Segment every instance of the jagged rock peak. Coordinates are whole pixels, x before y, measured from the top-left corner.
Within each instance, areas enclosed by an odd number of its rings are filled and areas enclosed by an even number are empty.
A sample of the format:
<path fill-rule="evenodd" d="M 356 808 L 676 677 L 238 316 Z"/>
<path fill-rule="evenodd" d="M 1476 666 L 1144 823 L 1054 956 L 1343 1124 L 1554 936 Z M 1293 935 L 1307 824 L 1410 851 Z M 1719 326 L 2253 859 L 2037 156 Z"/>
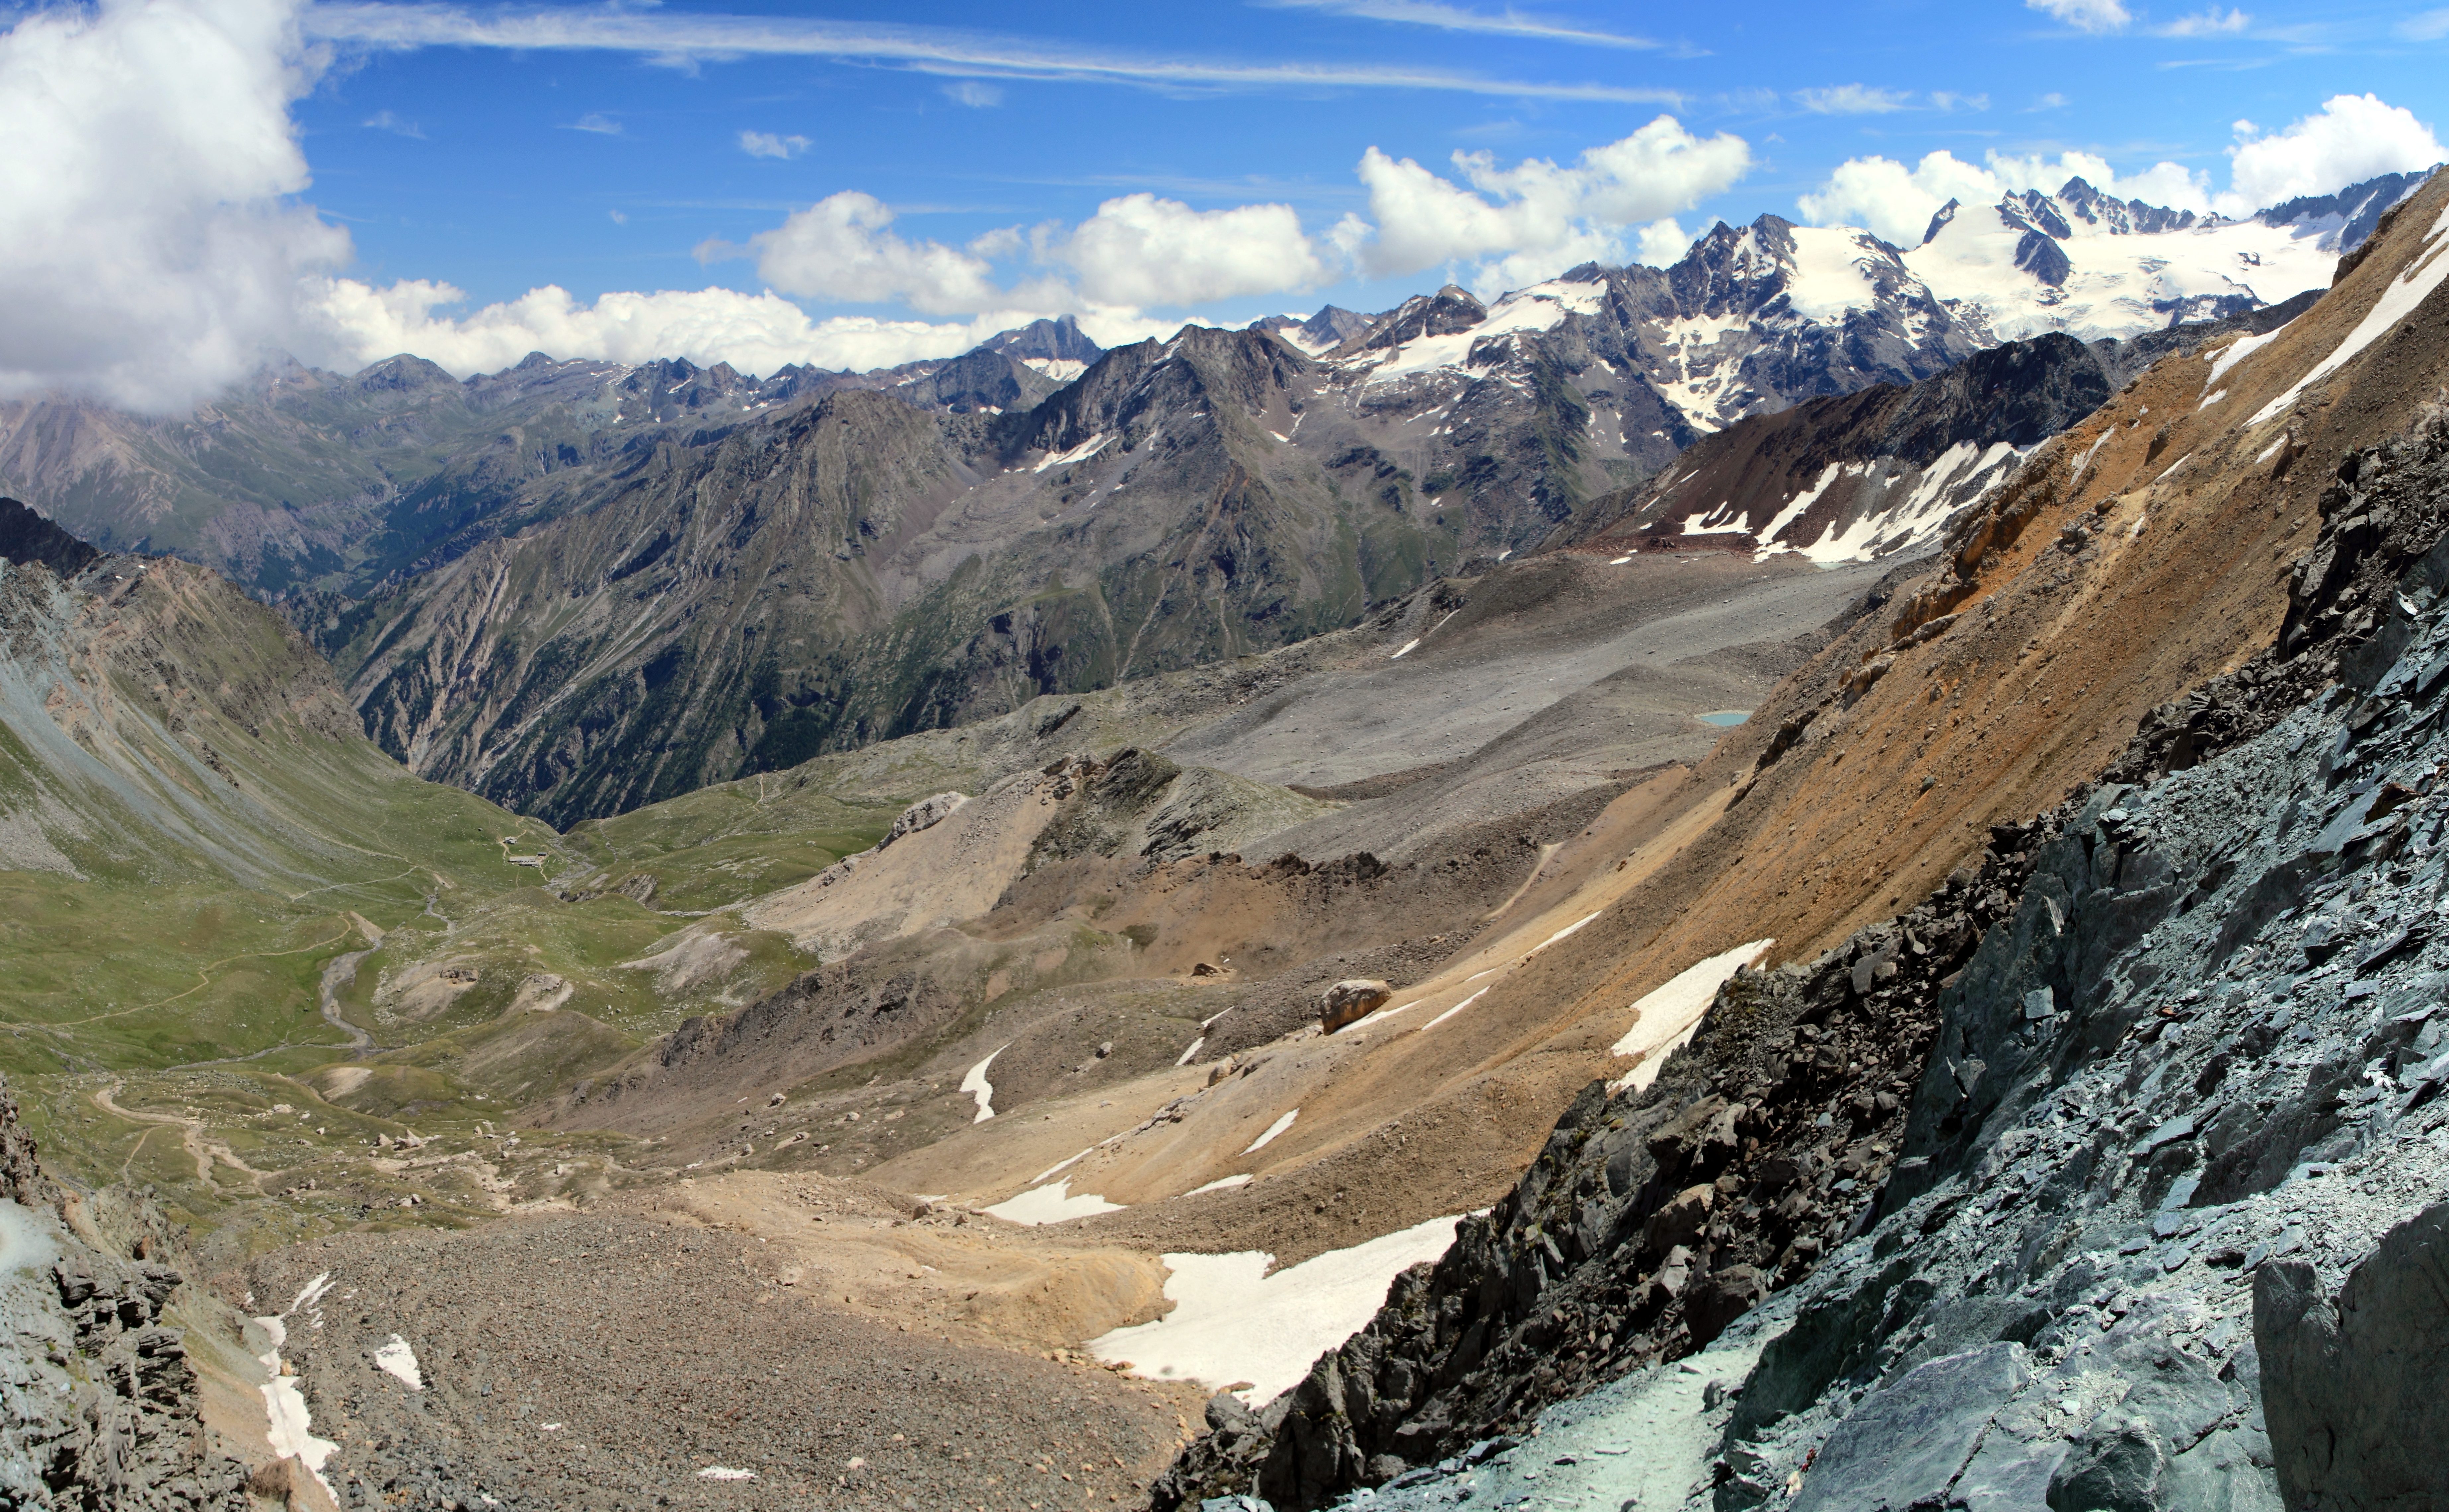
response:
<path fill-rule="evenodd" d="M 1397 346 L 1423 336 L 1450 335 L 1468 330 L 1486 319 L 1487 308 L 1476 297 L 1456 285 L 1445 284 L 1433 295 L 1412 297 L 1376 323 L 1360 340 L 1360 349 L 1379 349 Z"/>
<path fill-rule="evenodd" d="M 0 558 L 17 564 L 39 563 L 65 577 L 76 575 L 104 553 L 18 500 L 0 496 Z"/>
<path fill-rule="evenodd" d="M 975 352 L 999 353 L 1023 361 L 1034 359 L 1048 361 L 1090 363 L 1104 354 L 1104 349 L 1082 331 L 1075 317 L 1068 314 L 1054 320 L 1037 320 L 1025 326 L 998 333 L 974 348 Z"/>

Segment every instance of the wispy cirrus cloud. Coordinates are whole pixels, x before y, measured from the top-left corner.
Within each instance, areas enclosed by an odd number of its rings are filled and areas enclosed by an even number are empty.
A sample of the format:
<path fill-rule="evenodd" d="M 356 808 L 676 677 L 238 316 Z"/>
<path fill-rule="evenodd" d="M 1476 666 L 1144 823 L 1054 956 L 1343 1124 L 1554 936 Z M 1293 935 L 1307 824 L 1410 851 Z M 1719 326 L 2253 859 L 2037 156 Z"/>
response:
<path fill-rule="evenodd" d="M 1270 8 L 1305 10 L 1393 23 L 1414 25 L 1445 30 L 1629 49 L 1657 49 L 1663 45 L 1654 39 L 1585 28 L 1526 15 L 1509 9 L 1493 14 L 1434 0 L 1261 0 Z"/>
<path fill-rule="evenodd" d="M 2398 34 L 2409 40 L 2420 41 L 2436 41 L 2449 35 L 2449 9 L 2437 9 L 2412 16 L 2400 23 L 2396 29 Z"/>
<path fill-rule="evenodd" d="M 566 125 L 563 128 L 594 134 L 621 136 L 625 129 L 619 121 L 601 112 L 590 112 Z"/>
<path fill-rule="evenodd" d="M 1911 92 L 1857 84 L 1801 89 L 1794 92 L 1794 100 L 1805 110 L 1821 114 L 1883 114 L 1906 109 L 1911 98 Z"/>
<path fill-rule="evenodd" d="M 361 123 L 362 127 L 381 130 L 411 139 L 425 140 L 427 134 L 416 123 L 402 118 L 390 109 L 382 109 Z"/>
<path fill-rule="evenodd" d="M 679 68 L 754 56 L 789 56 L 898 65 L 917 71 L 960 76 L 1100 83 L 1165 89 L 1406 89 L 1552 100 L 1626 103 L 1681 103 L 1678 90 L 1635 86 L 1506 79 L 1424 66 L 1329 62 L 1251 63 L 1134 52 L 938 28 L 861 24 L 816 19 L 605 9 L 471 8 L 443 4 L 381 4 L 338 0 L 306 9 L 299 21 L 306 35 L 318 41 L 392 51 L 454 46 L 532 51 L 618 50 Z"/>
<path fill-rule="evenodd" d="M 2187 16 L 2152 29 L 2154 34 L 2167 37 L 2187 38 L 2242 34 L 2251 26 L 2252 16 L 2234 7 L 2226 10 L 2214 6 L 2203 12 Z"/>

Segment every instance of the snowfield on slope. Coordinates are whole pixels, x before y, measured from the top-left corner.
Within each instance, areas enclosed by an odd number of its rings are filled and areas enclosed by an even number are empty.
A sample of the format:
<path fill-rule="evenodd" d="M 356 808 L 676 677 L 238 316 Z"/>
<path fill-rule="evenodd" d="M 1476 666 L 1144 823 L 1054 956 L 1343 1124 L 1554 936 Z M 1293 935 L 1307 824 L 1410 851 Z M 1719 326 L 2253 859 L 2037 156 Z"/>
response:
<path fill-rule="evenodd" d="M 1298 1383 L 1320 1354 L 1336 1347 L 1367 1324 L 1384 1301 L 1393 1279 L 1412 1265 L 1437 1260 L 1451 1244 L 1461 1215 L 1438 1218 L 1268 1274 L 1274 1256 L 1259 1250 L 1219 1254 L 1167 1253 L 1163 1258 L 1171 1270 L 1164 1291 L 1175 1308 L 1156 1322 L 1113 1330 L 1089 1343 L 1089 1348 L 1107 1363 L 1129 1362 L 1135 1374 L 1167 1379 L 1189 1379 L 1220 1386 L 1242 1383 L 1235 1394 L 1253 1404 L 1267 1402 Z"/>

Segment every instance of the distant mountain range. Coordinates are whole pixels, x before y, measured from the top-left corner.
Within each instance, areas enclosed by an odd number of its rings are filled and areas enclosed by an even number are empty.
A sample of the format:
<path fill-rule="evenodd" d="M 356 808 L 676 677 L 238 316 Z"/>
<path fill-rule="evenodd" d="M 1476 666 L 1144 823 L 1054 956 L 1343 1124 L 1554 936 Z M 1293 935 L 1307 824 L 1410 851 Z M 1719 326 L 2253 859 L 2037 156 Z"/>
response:
<path fill-rule="evenodd" d="M 0 405 L 0 483 L 106 549 L 170 552 L 218 567 L 285 611 L 336 662 L 369 731 L 415 769 L 563 824 L 831 750 L 1306 637 L 1469 563 L 1604 530 L 1763 528 L 1804 483 L 1760 513 L 1629 504 L 1698 439 L 1802 404 L 1930 380 L 2011 338 L 2063 331 L 2093 345 L 2270 306 L 2313 286 L 2418 180 L 2397 175 L 2232 223 L 2107 198 L 2079 180 L 1976 212 L 1951 204 L 1910 251 L 1857 230 L 1800 226 L 1774 216 L 1708 231 L 1672 268 L 1584 266 L 1489 303 L 1452 284 L 1372 317 L 1332 307 L 1104 352 L 1068 318 L 1004 333 L 961 357 L 856 375 L 793 367 L 761 378 L 676 359 L 635 366 L 533 355 L 510 370 L 463 380 L 406 355 L 346 377 L 284 364 L 188 417 L 151 420 L 67 400 Z M 1914 506 L 1918 527 L 1821 532 L 1813 549 L 1864 556 L 1919 540 L 2034 443 L 1961 437 L 1979 460 Z"/>

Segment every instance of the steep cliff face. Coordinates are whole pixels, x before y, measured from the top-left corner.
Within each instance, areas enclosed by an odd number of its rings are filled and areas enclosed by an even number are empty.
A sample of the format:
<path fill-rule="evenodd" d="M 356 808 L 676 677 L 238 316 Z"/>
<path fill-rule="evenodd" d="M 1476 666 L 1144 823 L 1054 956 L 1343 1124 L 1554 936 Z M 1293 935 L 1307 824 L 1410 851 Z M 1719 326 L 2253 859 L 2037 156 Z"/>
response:
<path fill-rule="evenodd" d="M 248 1467 L 207 1441 L 199 1407 L 200 1385 L 182 1325 L 197 1316 L 234 1329 L 241 1322 L 213 1299 L 197 1293 L 172 1263 L 177 1238 L 150 1204 L 116 1188 L 93 1197 L 66 1198 L 41 1172 L 5 1077 L 0 1079 L 0 1302 L 10 1323 L 0 1347 L 0 1497 L 26 1512 L 242 1512 L 256 1504 L 247 1492 Z M 267 1464 L 264 1486 L 289 1484 L 287 1466 Z M 62 1221 L 71 1204 L 78 1222 Z"/>

